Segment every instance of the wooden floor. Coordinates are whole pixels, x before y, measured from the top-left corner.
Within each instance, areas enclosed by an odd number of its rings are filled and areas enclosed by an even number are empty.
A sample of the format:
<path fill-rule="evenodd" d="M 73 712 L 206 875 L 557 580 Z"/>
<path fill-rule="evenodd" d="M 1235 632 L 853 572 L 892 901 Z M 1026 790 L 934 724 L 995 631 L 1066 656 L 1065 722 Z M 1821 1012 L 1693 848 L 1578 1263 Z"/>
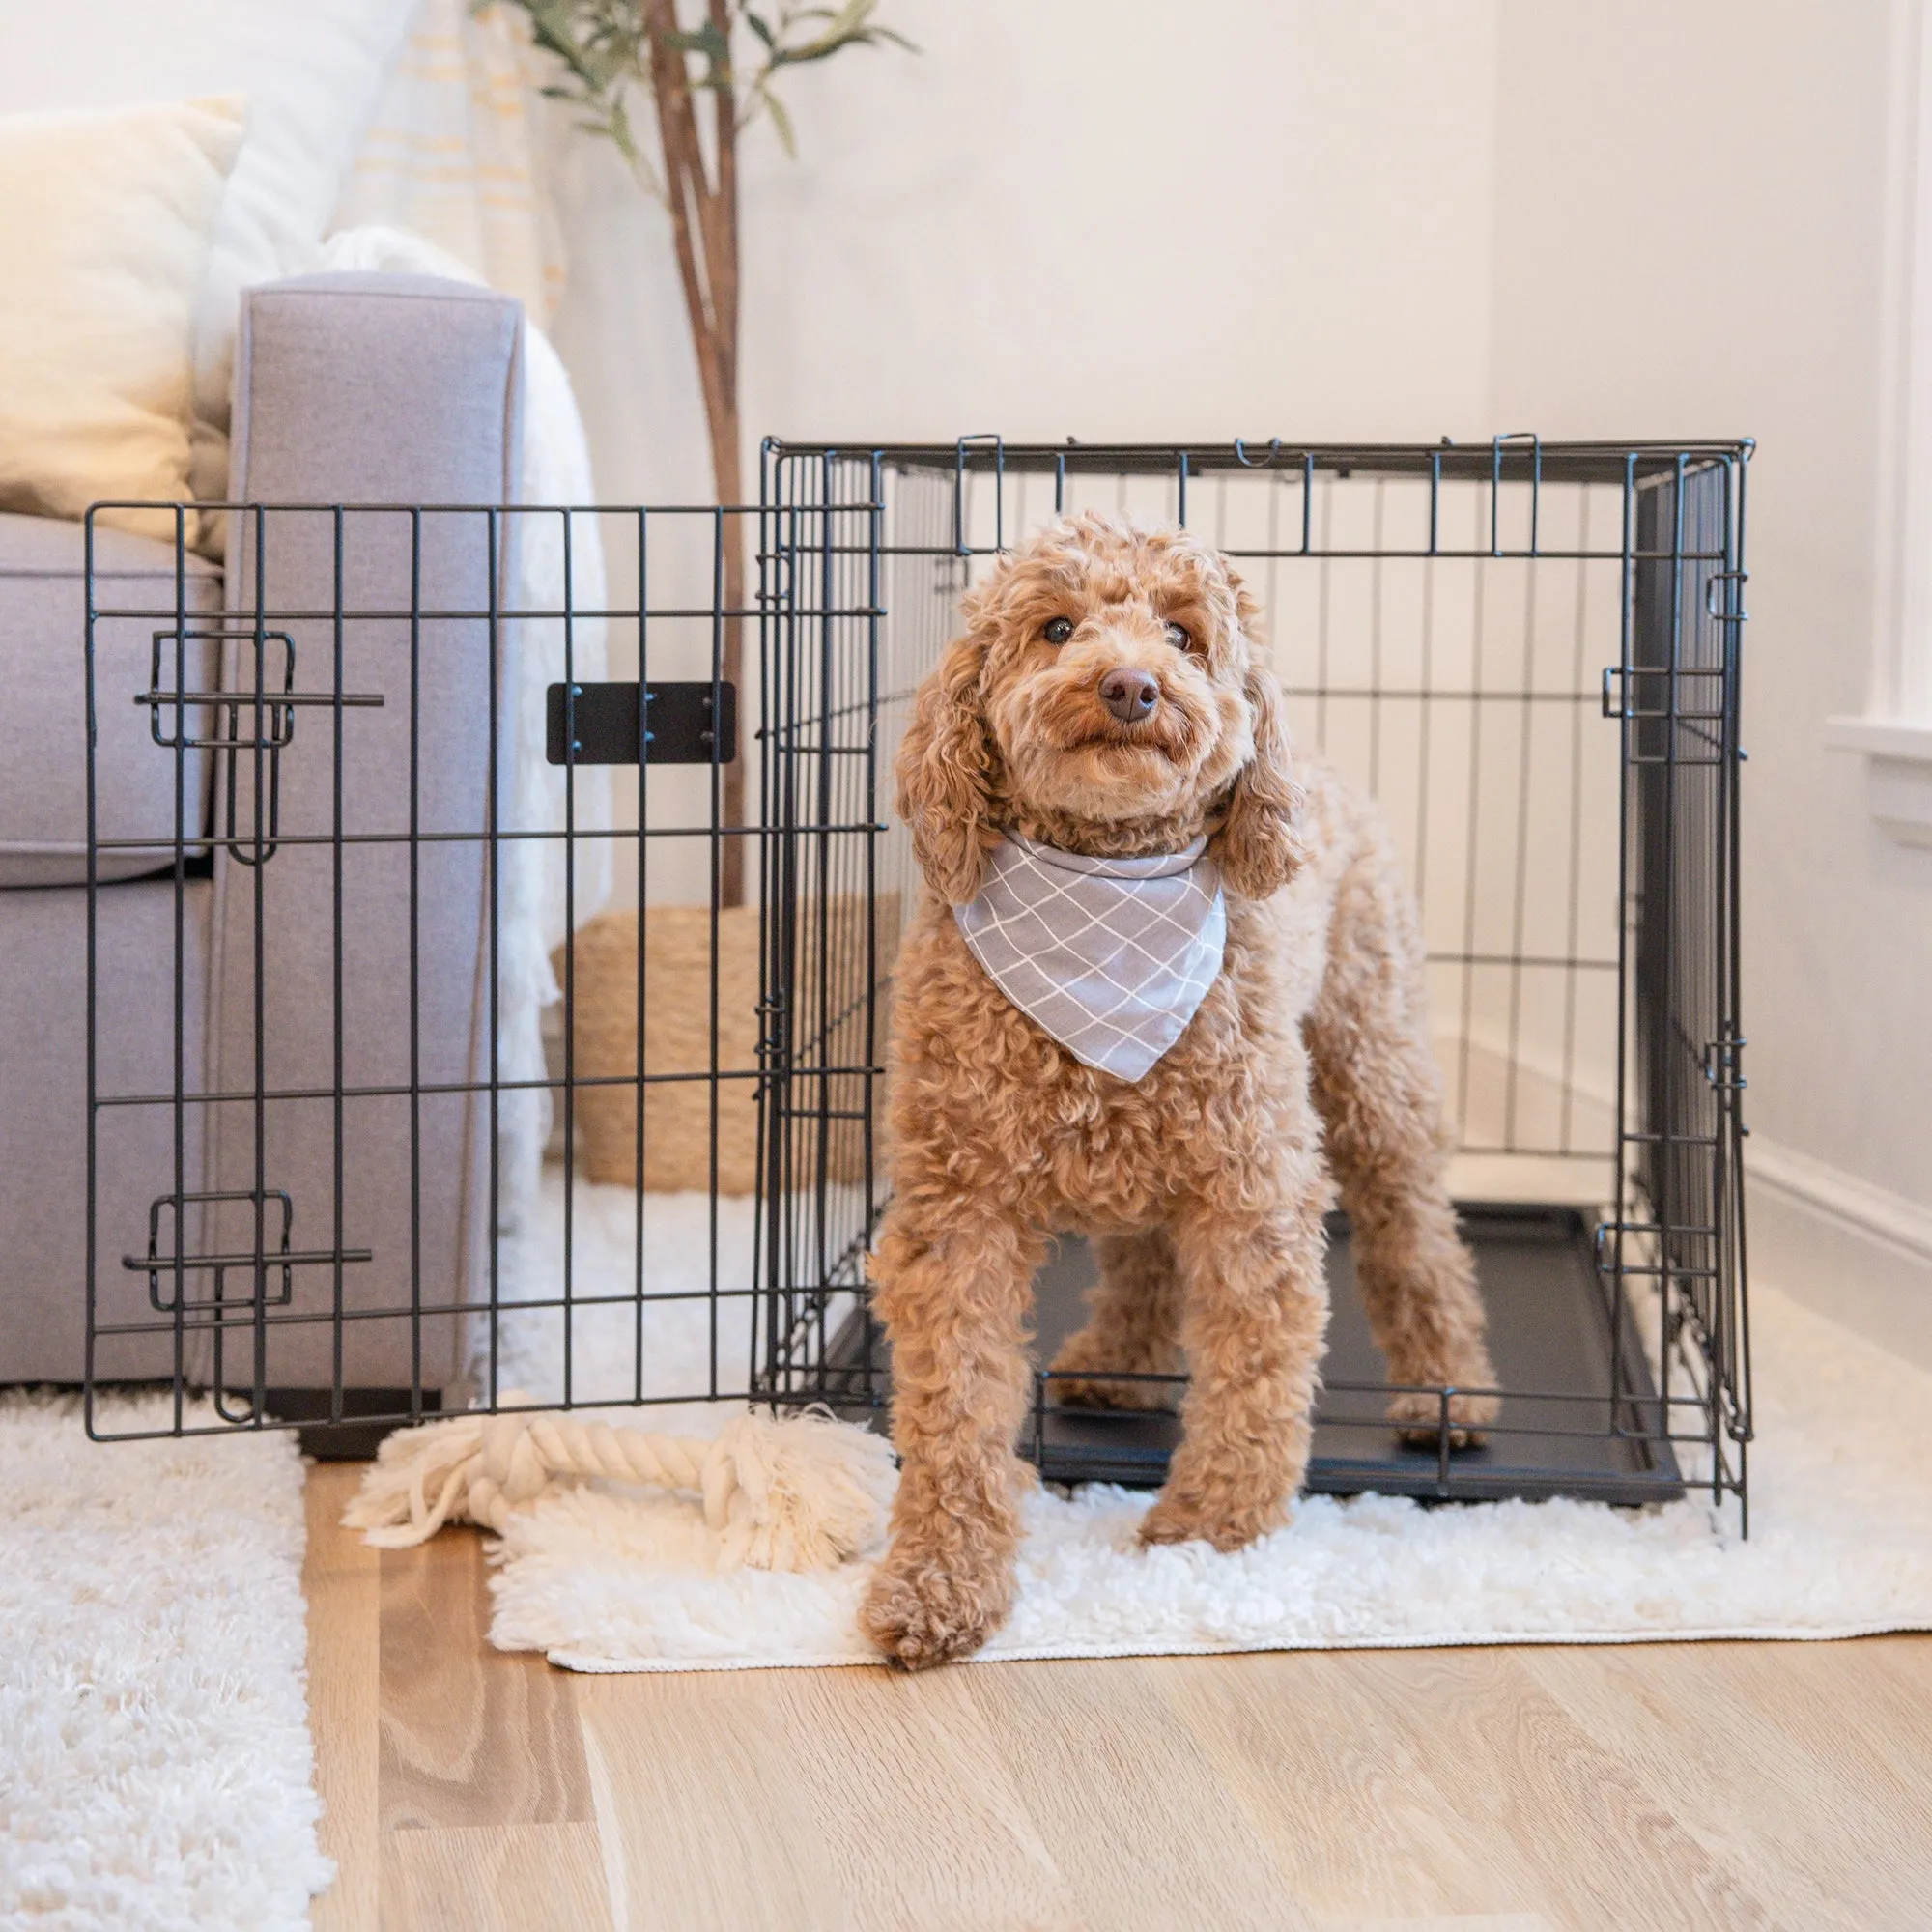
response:
<path fill-rule="evenodd" d="M 1533 1932 L 1533 1928 L 1932 1928 L 1932 1639 L 1320 1654 L 959 1667 L 909 1680 L 878 1669 L 585 1678 L 488 1649 L 486 1574 L 474 1534 L 449 1531 L 425 1549 L 376 1556 L 335 1524 L 359 1470 L 334 1464 L 310 1475 L 310 1668 L 327 1846 L 341 1874 L 314 1914 L 319 1932 L 364 1928 L 1328 1928 Z"/>

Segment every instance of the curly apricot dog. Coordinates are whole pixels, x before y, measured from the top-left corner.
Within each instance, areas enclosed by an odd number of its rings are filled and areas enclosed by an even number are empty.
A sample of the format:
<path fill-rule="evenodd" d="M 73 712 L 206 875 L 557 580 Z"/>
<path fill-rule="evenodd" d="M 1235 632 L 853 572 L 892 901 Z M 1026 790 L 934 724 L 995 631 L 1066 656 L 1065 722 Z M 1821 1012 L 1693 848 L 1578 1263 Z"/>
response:
<path fill-rule="evenodd" d="M 1051 1230 L 1095 1235 L 1101 1273 L 1088 1323 L 1054 1364 L 1096 1377 L 1071 1388 L 1090 1403 L 1136 1399 L 1103 1372 L 1188 1372 L 1181 1444 L 1140 1533 L 1146 1544 L 1200 1539 L 1230 1551 L 1285 1521 L 1304 1472 L 1327 1312 L 1323 1221 L 1333 1175 L 1354 1228 L 1355 1271 L 1396 1383 L 1492 1387 L 1481 1305 L 1445 1189 L 1438 1076 L 1427 1045 L 1419 924 L 1385 831 L 1370 806 L 1313 764 L 1292 771 L 1278 689 L 1255 645 L 1256 608 L 1224 557 L 1193 537 L 1089 514 L 1060 523 L 1008 557 L 964 605 L 966 631 L 921 688 L 897 764 L 898 802 L 928 887 L 901 945 L 891 1053 L 892 1201 L 873 1256 L 874 1296 L 893 1347 L 894 1439 L 903 1461 L 890 1548 L 871 1583 L 862 1620 L 877 1646 L 905 1666 L 926 1665 L 973 1651 L 1009 1612 L 1023 1469 L 1013 1449 L 1031 1388 L 1025 1347 L 1032 1280 Z M 969 947 L 953 911 L 980 895 L 991 853 L 1010 834 L 1084 856 L 1171 854 L 1205 837 L 1225 895 L 1225 954 L 1191 1021 L 1148 1072 L 1131 1082 L 1084 1064 L 1005 996 Z M 1457 1395 L 1451 1411 L 1463 1436 L 1494 1416 L 1492 1398 Z M 1394 1399 L 1396 1423 L 1434 1423 L 1437 1397 Z"/>

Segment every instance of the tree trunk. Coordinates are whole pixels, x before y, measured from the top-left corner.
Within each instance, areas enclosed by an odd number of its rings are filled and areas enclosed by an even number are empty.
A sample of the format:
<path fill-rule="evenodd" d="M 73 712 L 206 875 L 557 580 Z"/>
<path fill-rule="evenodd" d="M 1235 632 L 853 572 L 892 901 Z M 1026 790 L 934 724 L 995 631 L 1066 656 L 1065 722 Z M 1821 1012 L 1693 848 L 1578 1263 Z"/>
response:
<path fill-rule="evenodd" d="M 738 756 L 723 769 L 720 795 L 721 824 L 727 828 L 745 824 L 745 773 L 751 740 L 749 706 L 743 681 L 743 618 L 738 613 L 746 609 L 745 518 L 728 514 L 721 518 L 723 619 L 719 677 L 738 690 L 740 716 Z M 743 502 L 738 410 L 735 386 L 723 402 L 712 426 L 712 460 L 718 503 L 728 506 Z M 719 888 L 722 905 L 738 906 L 746 902 L 747 834 L 740 833 L 721 838 Z"/>
<path fill-rule="evenodd" d="M 718 363 L 724 379 L 715 410 L 708 404 L 717 501 L 731 507 L 744 503 L 739 389 L 739 207 L 736 157 L 737 126 L 733 87 L 713 92 L 717 159 L 716 222 L 707 226 L 707 242 L 715 242 L 712 276 L 713 319 L 718 337 Z M 743 618 L 735 613 L 746 609 L 745 518 L 728 514 L 722 519 L 724 620 L 720 675 L 744 696 Z M 720 890 L 724 906 L 745 904 L 748 833 L 723 839 Z M 747 746 L 741 742 L 738 757 L 724 771 L 721 805 L 725 826 L 742 827 L 745 822 Z M 728 43 L 731 21 L 728 0 L 708 0 L 709 22 Z M 740 738 L 749 743 L 750 731 L 741 729 Z"/>
<path fill-rule="evenodd" d="M 742 465 L 738 394 L 738 209 L 735 103 L 729 86 L 713 89 L 716 180 L 707 172 L 685 52 L 670 43 L 679 31 L 675 0 L 646 0 L 652 43 L 651 78 L 663 151 L 665 185 L 706 415 L 716 500 L 725 507 L 742 503 Z M 743 618 L 746 591 L 742 516 L 722 517 L 720 587 L 723 610 L 718 675 L 743 696 Z M 723 769 L 719 799 L 721 844 L 718 887 L 721 905 L 735 906 L 745 903 L 745 753 L 742 742 L 737 759 Z M 707 0 L 708 17 L 721 34 L 729 35 L 728 0 Z"/>

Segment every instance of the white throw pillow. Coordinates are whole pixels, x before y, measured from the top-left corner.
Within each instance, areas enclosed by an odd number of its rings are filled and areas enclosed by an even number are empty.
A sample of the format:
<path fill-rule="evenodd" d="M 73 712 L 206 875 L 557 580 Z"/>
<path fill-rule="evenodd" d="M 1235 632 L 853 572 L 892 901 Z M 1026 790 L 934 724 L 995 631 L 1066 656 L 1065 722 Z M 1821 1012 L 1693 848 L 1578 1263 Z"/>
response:
<path fill-rule="evenodd" d="M 0 117 L 0 508 L 73 518 L 101 498 L 180 500 L 189 494 L 193 322 L 223 186 L 242 142 L 247 103 L 235 98 L 99 112 Z M 119 511 L 111 519 L 124 526 L 169 538 L 176 525 L 168 513 Z"/>
<path fill-rule="evenodd" d="M 0 113 L 124 105 L 161 99 L 242 93 L 252 102 L 248 134 L 221 205 L 197 320 L 196 402 L 199 418 L 217 431 L 227 428 L 230 374 L 242 290 L 256 283 L 305 270 L 326 231 L 359 143 L 412 26 L 415 0 L 88 0 L 85 5 L 10 6 L 0 37 Z M 197 478 L 205 496 L 225 495 L 225 446 L 210 438 Z"/>

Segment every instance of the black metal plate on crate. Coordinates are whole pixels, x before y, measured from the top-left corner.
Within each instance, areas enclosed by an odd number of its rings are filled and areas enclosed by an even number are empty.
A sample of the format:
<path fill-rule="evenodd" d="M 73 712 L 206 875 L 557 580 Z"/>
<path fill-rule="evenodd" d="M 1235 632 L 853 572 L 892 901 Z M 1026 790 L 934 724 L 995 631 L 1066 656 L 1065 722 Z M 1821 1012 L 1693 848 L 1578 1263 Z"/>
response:
<path fill-rule="evenodd" d="M 639 765 L 639 696 L 644 688 L 636 683 L 588 682 L 577 684 L 574 706 L 566 706 L 567 684 L 553 683 L 547 693 L 547 759 L 552 765 Z M 736 757 L 736 693 L 733 684 L 702 680 L 654 683 L 648 687 L 649 728 L 641 751 L 650 764 L 730 764 Z M 569 726 L 574 715 L 576 749 L 572 756 Z"/>
<path fill-rule="evenodd" d="M 1373 1342 L 1354 1280 L 1346 1220 L 1333 1216 L 1328 1261 L 1332 1312 L 1321 1411 L 1306 1486 L 1311 1492 L 1345 1494 L 1366 1492 L 1461 1500 L 1574 1495 L 1626 1505 L 1673 1499 L 1683 1493 L 1682 1477 L 1660 1425 L 1654 1379 L 1627 1311 L 1622 1350 L 1613 1350 L 1606 1300 L 1593 1258 L 1594 1212 L 1576 1208 L 1459 1203 L 1463 1231 L 1474 1253 L 1488 1312 L 1492 1356 L 1506 1395 L 1497 1427 L 1483 1446 L 1452 1453 L 1445 1485 L 1435 1448 L 1409 1449 L 1381 1417 L 1384 1395 L 1348 1392 L 1346 1384 L 1386 1382 L 1386 1363 Z M 1172 1414 L 1049 1407 L 1022 1430 L 1021 1446 L 1050 1481 L 1157 1486 L 1180 1431 Z M 1096 1278 L 1089 1246 L 1063 1238 L 1036 1283 L 1036 1363 L 1044 1363 L 1085 1318 L 1081 1292 Z M 856 1319 L 831 1345 L 832 1367 L 854 1365 L 864 1350 Z M 1620 1391 L 1621 1433 L 1612 1429 L 1612 1388 Z"/>

